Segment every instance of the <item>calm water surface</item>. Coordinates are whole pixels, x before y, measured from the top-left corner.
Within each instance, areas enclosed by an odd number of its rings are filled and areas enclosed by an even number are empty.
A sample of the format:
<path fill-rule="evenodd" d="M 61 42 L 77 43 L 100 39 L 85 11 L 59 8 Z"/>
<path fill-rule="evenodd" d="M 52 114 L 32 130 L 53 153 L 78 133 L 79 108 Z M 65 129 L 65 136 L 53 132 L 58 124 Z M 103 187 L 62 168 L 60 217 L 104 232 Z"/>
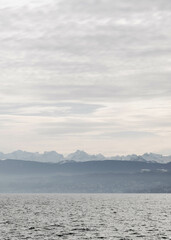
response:
<path fill-rule="evenodd" d="M 18 240 L 22 239 L 43 240 L 73 239 L 71 240 L 94 239 L 107 239 L 111 240 L 118 239 L 122 240 L 137 239 L 155 240 L 166 239 L 171 239 L 171 195 L 157 194 L 16 194 L 2 194 L 0 197 L 0 239 L 7 240 Z"/>

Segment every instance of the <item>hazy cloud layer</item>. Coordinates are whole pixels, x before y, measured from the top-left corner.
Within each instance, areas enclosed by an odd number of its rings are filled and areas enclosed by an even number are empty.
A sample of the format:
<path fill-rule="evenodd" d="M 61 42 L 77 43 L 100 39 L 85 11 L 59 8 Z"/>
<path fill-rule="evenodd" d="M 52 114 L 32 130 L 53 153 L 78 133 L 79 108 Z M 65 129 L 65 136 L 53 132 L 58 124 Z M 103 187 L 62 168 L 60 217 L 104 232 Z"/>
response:
<path fill-rule="evenodd" d="M 81 148 L 90 152 L 101 152 L 106 154 L 125 153 L 142 153 L 146 151 L 153 151 L 171 154 L 171 149 L 169 144 L 171 140 L 171 51 L 171 0 L 153 0 L 149 1 L 125 0 L 89 0 L 85 1 L 77 0 L 29 0 L 1 0 L 0 11 L 0 52 L 1 56 L 0 63 L 0 130 L 1 138 L 0 142 L 2 151 L 11 151 L 21 148 L 25 150 L 34 151 L 54 150 L 65 153 Z"/>

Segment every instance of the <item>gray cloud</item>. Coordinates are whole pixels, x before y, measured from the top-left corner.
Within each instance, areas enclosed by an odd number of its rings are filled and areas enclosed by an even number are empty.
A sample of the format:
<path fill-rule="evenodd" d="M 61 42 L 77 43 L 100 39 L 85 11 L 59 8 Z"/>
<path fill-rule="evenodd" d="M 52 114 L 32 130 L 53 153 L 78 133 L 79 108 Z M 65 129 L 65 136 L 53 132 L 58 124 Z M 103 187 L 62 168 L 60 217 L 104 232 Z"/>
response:
<path fill-rule="evenodd" d="M 160 97 L 165 98 L 167 97 L 170 98 L 171 90 L 171 84 L 170 80 L 165 80 L 161 86 L 160 81 L 150 80 L 146 82 L 139 82 L 138 79 L 124 84 L 124 80 L 120 85 L 109 85 L 111 84 L 105 85 L 87 85 L 83 86 L 77 85 L 65 85 L 61 86 L 49 85 L 42 86 L 40 95 L 44 98 L 53 100 L 58 99 L 70 99 L 79 100 L 77 99 L 90 100 L 96 99 L 100 100 L 103 99 L 103 101 L 112 99 L 116 101 L 128 101 L 138 99 L 148 99 Z M 137 86 L 137 81 L 138 81 L 138 89 Z M 47 88 L 49 90 L 47 93 Z M 33 88 L 36 89 L 36 86 Z M 129 87 L 129 92 L 128 90 Z"/>
<path fill-rule="evenodd" d="M 151 132 L 147 132 L 133 131 L 124 131 L 122 132 L 110 132 L 103 134 L 101 134 L 101 137 L 113 138 L 122 139 L 126 139 L 124 138 L 131 139 L 147 138 L 153 137 L 155 137 L 158 135 Z"/>
<path fill-rule="evenodd" d="M 40 103 L 34 104 L 36 103 L 22 104 L 0 104 L 0 115 L 9 114 L 7 115 L 32 116 L 45 116 L 60 117 L 73 115 L 77 114 L 80 115 L 91 114 L 96 111 L 100 108 L 104 107 L 103 105 L 91 104 L 80 103 L 68 102 L 59 102 L 61 103 L 49 104 L 45 103 L 45 104 Z"/>
<path fill-rule="evenodd" d="M 49 123 L 41 125 L 41 129 L 40 126 L 37 130 L 40 134 L 45 135 L 54 136 L 58 137 L 60 135 L 76 135 L 74 134 L 80 135 L 88 133 L 93 135 L 93 132 L 97 131 L 104 128 L 106 126 L 107 128 L 107 123 L 102 123 L 83 121 L 77 121 L 79 120 L 71 121 L 73 120 L 66 122 L 61 122 L 53 123 L 49 124 Z"/>

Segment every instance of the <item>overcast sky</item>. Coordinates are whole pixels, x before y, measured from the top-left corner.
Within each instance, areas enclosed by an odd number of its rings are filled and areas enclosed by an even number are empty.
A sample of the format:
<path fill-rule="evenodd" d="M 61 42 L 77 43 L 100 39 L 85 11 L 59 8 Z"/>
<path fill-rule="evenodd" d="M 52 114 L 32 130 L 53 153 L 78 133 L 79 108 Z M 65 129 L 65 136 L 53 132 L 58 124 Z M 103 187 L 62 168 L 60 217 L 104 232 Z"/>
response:
<path fill-rule="evenodd" d="M 171 154 L 171 0 L 165 0 L 61 0 L 0 0 L 0 151 L 8 152 L 20 149 L 30 151 L 44 151 L 55 150 L 60 153 L 66 154 L 79 149 L 92 153 L 101 153 L 107 155 L 153 152 L 165 154 Z"/>

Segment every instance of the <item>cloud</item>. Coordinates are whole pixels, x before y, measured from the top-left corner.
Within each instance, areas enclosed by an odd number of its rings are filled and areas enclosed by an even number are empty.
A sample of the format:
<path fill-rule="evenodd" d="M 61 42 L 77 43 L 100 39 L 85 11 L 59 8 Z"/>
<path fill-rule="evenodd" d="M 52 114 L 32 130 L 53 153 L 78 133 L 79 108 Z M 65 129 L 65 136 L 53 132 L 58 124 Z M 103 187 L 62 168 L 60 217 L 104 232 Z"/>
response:
<path fill-rule="evenodd" d="M 77 115 L 83 115 L 92 114 L 98 110 L 100 108 L 105 107 L 102 105 L 92 104 L 88 104 L 76 102 L 60 102 L 58 103 L 49 103 L 51 104 L 45 103 L 40 103 L 34 104 L 36 103 L 20 104 L 0 104 L 0 115 L 30 116 L 38 116 L 59 117 Z"/>
<path fill-rule="evenodd" d="M 49 123 L 41 125 L 37 130 L 41 135 L 47 135 L 53 137 L 57 137 L 57 138 L 62 135 L 63 137 L 72 135 L 76 136 L 77 135 L 81 135 L 81 136 L 89 134 L 89 135 L 93 135 L 107 124 L 94 122 L 87 121 L 69 120 L 71 121 L 63 122 Z"/>
<path fill-rule="evenodd" d="M 123 101 L 141 100 L 154 99 L 159 97 L 162 98 L 170 98 L 171 88 L 171 84 L 169 79 L 164 81 L 162 86 L 160 80 L 158 81 L 154 79 L 145 82 L 135 79 L 130 81 L 121 81 L 118 85 L 112 84 L 104 85 L 106 84 L 92 85 L 57 85 L 55 84 L 42 86 L 39 93 L 39 86 L 34 85 L 34 91 L 38 91 L 40 96 L 44 99 L 51 99 L 52 101 L 57 100 L 63 99 L 78 100 L 80 99 L 88 101 L 99 100 L 100 101 L 114 100 L 118 102 Z"/>
<path fill-rule="evenodd" d="M 125 139 L 140 139 L 145 138 L 145 139 L 153 137 L 156 137 L 157 135 L 151 132 L 146 132 L 132 131 L 128 131 L 124 132 L 125 131 L 121 132 L 108 132 L 108 133 L 106 132 L 100 136 L 105 138 L 107 137 L 108 138 Z"/>

